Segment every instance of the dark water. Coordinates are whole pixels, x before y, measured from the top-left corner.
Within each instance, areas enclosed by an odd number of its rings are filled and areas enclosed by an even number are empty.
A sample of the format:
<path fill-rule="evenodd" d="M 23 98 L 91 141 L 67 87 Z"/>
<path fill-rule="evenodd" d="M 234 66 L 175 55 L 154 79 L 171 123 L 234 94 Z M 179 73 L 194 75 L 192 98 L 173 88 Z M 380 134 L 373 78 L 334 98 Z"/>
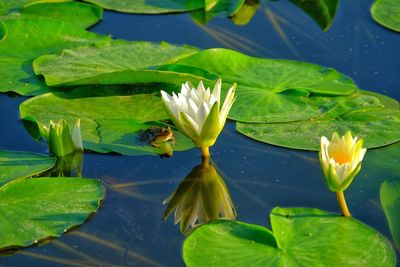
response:
<path fill-rule="evenodd" d="M 114 37 L 132 40 L 165 41 L 172 43 L 193 45 L 203 49 L 214 47 L 227 47 L 255 56 L 301 60 L 332 67 L 354 79 L 360 88 L 385 94 L 396 99 L 400 99 L 400 34 L 386 30 L 372 21 L 369 11 L 372 1 L 341 1 L 337 16 L 330 30 L 324 33 L 307 15 L 286 1 L 268 2 L 268 8 L 261 8 L 247 26 L 235 26 L 226 18 L 216 18 L 204 28 L 195 24 L 187 14 L 177 15 L 143 16 L 105 12 L 103 21 L 91 29 L 97 33 L 110 34 Z M 104 265 L 141 266 L 154 265 L 153 261 L 166 266 L 182 266 L 181 249 L 184 238 L 170 217 L 165 224 L 162 220 L 164 209 L 162 201 L 174 191 L 179 183 L 192 168 L 200 163 L 200 152 L 196 150 L 177 153 L 170 159 L 163 159 L 153 156 L 132 157 L 86 153 L 83 173 L 85 177 L 100 178 L 109 184 L 137 182 L 137 184 L 118 190 L 108 190 L 103 206 L 86 224 L 55 241 L 43 246 L 28 248 L 12 256 L 0 258 L 0 266 L 71 266 Z M 213 160 L 223 173 L 237 210 L 239 220 L 269 226 L 268 214 L 274 206 L 302 206 L 313 207 L 335 212 L 339 211 L 335 195 L 327 189 L 321 173 L 316 153 L 285 149 L 253 141 L 237 133 L 233 122 L 229 122 L 212 150 Z M 385 148 L 367 152 L 363 168 L 351 187 L 346 191 L 349 207 L 354 217 L 373 227 L 390 239 L 390 233 L 379 200 L 379 189 L 382 182 L 397 175 L 375 166 L 368 166 L 375 156 L 385 154 Z M 0 119 L 3 126 L 0 135 L 0 148 L 6 150 L 20 150 L 46 153 L 46 144 L 34 142 L 19 121 L 18 105 L 26 98 L 0 95 Z M 275 26 L 271 21 L 278 21 L 279 27 Z"/>

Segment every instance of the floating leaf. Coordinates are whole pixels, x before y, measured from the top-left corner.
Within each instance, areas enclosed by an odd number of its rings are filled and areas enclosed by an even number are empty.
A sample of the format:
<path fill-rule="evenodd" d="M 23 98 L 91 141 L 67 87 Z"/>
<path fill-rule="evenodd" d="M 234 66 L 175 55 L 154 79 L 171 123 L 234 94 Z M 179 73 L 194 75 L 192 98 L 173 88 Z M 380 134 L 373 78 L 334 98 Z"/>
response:
<path fill-rule="evenodd" d="M 0 249 L 28 246 L 49 237 L 57 237 L 61 235 L 71 228 L 83 223 L 89 216 L 97 210 L 104 195 L 104 189 L 100 181 L 91 179 L 71 178 L 35 178 L 12 182 L 7 184 L 0 188 L 0 223 L 2 234 L 0 237 Z"/>
<path fill-rule="evenodd" d="M 98 131 L 100 139 L 100 144 L 103 149 L 126 155 L 133 155 L 156 154 L 162 155 L 168 153 L 160 144 L 158 148 L 151 145 L 151 141 L 153 141 L 151 132 L 147 138 L 141 138 L 141 135 L 145 133 L 147 129 L 154 126 L 166 128 L 170 127 L 173 132 L 175 141 L 169 143 L 171 151 L 181 151 L 191 149 L 195 146 L 192 141 L 174 127 L 168 124 L 159 122 L 146 122 L 146 123 L 130 119 L 106 119 L 102 120 L 96 120 L 99 126 Z"/>
<path fill-rule="evenodd" d="M 40 126 L 43 125 L 48 125 L 50 120 L 66 119 L 72 126 L 79 117 L 81 120 L 81 129 L 84 147 L 98 152 L 111 152 L 101 147 L 97 129 L 99 125 L 97 121 L 104 119 L 131 119 L 143 122 L 162 120 L 168 118 L 160 98 L 152 94 L 120 95 L 113 94 L 112 90 L 106 91 L 102 91 L 100 87 L 95 87 L 91 88 L 79 88 L 67 93 L 50 93 L 35 97 L 23 102 L 20 106 L 20 115 L 22 119 L 36 123 Z"/>
<path fill-rule="evenodd" d="M 162 43 L 158 44 L 149 42 L 130 42 L 122 40 L 114 40 L 107 43 L 103 43 L 95 45 L 75 48 L 71 50 L 64 50 L 60 55 L 48 55 L 40 57 L 34 61 L 33 66 L 36 74 L 40 74 L 44 76 L 47 84 L 51 86 L 58 85 L 68 85 L 87 84 L 94 83 L 98 84 L 105 79 L 101 74 L 110 73 L 114 84 L 126 83 L 125 79 L 118 82 L 119 72 L 126 70 L 132 70 L 129 74 L 130 83 L 161 82 L 165 83 L 171 81 L 170 75 L 180 83 L 186 82 L 185 75 L 178 73 L 169 73 L 163 74 L 156 70 L 157 66 L 167 64 L 194 53 L 199 49 L 188 46 L 177 46 L 166 43 Z"/>
<path fill-rule="evenodd" d="M 109 37 L 99 35 L 91 33 L 71 24 L 49 19 L 34 19 L 33 18 L 10 18 L 3 21 L 4 25 L 7 30 L 7 34 L 0 42 L 0 92 L 6 92 L 11 91 L 16 92 L 22 95 L 35 95 L 40 94 L 49 90 L 42 80 L 39 79 L 35 76 L 31 65 L 33 60 L 39 56 L 45 54 L 54 53 L 63 49 L 109 39 Z"/>
<path fill-rule="evenodd" d="M 365 147 L 372 148 L 388 145 L 400 141 L 400 110 L 380 108 L 368 108 L 355 110 L 332 119 L 323 118 L 314 118 L 310 120 L 286 123 L 253 124 L 245 123 L 237 123 L 237 130 L 244 135 L 262 142 L 290 148 L 301 149 L 318 151 L 320 146 L 320 137 L 325 136 L 330 137 L 334 131 L 344 135 L 349 129 L 356 136 L 364 139 Z"/>
<path fill-rule="evenodd" d="M 45 155 L 35 153 L 23 152 L 4 151 L 0 151 L 0 186 L 12 180 L 17 179 L 22 179 L 30 177 L 44 172 L 52 168 L 56 163 L 56 158 Z"/>
<path fill-rule="evenodd" d="M 317 22 L 321 29 L 325 31 L 328 30 L 334 20 L 339 3 L 339 0 L 289 0 L 301 9 Z"/>
<path fill-rule="evenodd" d="M 12 12 L 16 12 L 20 11 L 23 7 L 31 5 L 38 3 L 49 3 L 68 2 L 72 0 L 5 0 L 0 2 L 0 16 L 2 15 L 6 15 Z"/>
<path fill-rule="evenodd" d="M 372 6 L 371 9 L 371 13 L 374 20 L 385 27 L 390 29 L 394 31 L 400 32 L 400 1 L 396 0 L 376 0 Z"/>
<path fill-rule="evenodd" d="M 315 209 L 299 208 L 275 208 L 270 215 L 273 232 L 263 227 L 236 221 L 221 221 L 204 225 L 195 230 L 185 241 L 183 248 L 183 256 L 186 266 L 306 266 L 396 266 L 396 255 L 387 240 L 376 231 L 352 218 L 347 218 Z"/>
<path fill-rule="evenodd" d="M 82 28 L 87 28 L 97 23 L 102 17 L 103 10 L 100 7 L 84 3 L 77 2 L 55 3 L 44 3 L 40 2 L 40 3 L 28 6 L 21 10 L 16 16 L 22 16 L 25 18 L 49 18 L 59 20 L 73 24 Z"/>
<path fill-rule="evenodd" d="M 380 192 L 380 198 L 381 204 L 385 213 L 386 217 L 393 239 L 398 247 L 400 247 L 400 180 L 395 180 L 391 181 L 386 181 L 381 185 Z"/>
<path fill-rule="evenodd" d="M 185 58 L 173 65 L 163 66 L 162 70 L 193 73 L 192 68 L 205 70 L 209 72 L 208 77 L 217 76 L 223 79 L 224 84 L 238 82 L 238 88 L 236 92 L 237 99 L 230 112 L 229 118 L 240 121 L 251 122 L 280 122 L 302 120 L 321 115 L 333 108 L 331 103 L 326 103 L 309 98 L 314 94 L 337 95 L 350 95 L 357 91 L 357 87 L 350 79 L 334 70 L 309 63 L 294 61 L 269 59 L 250 57 L 237 52 L 225 49 L 210 49 Z"/>
<path fill-rule="evenodd" d="M 104 8 L 121 12 L 140 14 L 156 14 L 167 13 L 184 12 L 204 8 L 204 0 L 117 0 L 119 1 L 111 0 L 83 0 L 86 2 L 92 3 L 100 6 Z"/>

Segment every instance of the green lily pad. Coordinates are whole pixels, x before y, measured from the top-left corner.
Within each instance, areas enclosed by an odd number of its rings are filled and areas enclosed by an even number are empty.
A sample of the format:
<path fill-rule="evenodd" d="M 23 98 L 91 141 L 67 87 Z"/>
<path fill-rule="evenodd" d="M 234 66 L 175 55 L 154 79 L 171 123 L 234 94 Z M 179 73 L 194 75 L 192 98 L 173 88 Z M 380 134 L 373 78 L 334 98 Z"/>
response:
<path fill-rule="evenodd" d="M 49 3 L 68 2 L 72 0 L 14 0 L 10 1 L 6 0 L 7 1 L 1 1 L 0 4 L 0 16 L 10 14 L 8 13 L 15 12 L 19 12 L 23 7 L 39 3 Z"/>
<path fill-rule="evenodd" d="M 400 180 L 394 180 L 390 181 L 386 181 L 381 185 L 380 192 L 380 198 L 381 204 L 385 213 L 386 217 L 393 239 L 398 247 L 400 248 Z"/>
<path fill-rule="evenodd" d="M 382 105 L 386 108 L 393 109 L 400 109 L 400 102 L 397 100 L 385 95 L 380 94 L 375 92 L 363 90 L 359 90 L 362 95 L 372 96 L 376 97 L 379 101 L 381 105 Z"/>
<path fill-rule="evenodd" d="M 157 14 L 168 13 L 185 12 L 194 10 L 204 8 L 204 0 L 117 0 L 119 1 L 111 0 L 83 0 L 86 2 L 92 3 L 100 6 L 106 9 L 129 13 L 142 14 Z"/>
<path fill-rule="evenodd" d="M 73 24 L 82 28 L 87 28 L 95 24 L 101 20 L 103 12 L 102 8 L 92 5 L 84 3 L 77 2 L 55 3 L 41 3 L 30 5 L 21 10 L 16 16 L 22 16 L 25 18 L 49 18 L 59 20 Z"/>
<path fill-rule="evenodd" d="M 56 158 L 45 155 L 35 153 L 23 152 L 4 151 L 0 151 L 0 187 L 6 183 L 12 180 L 17 179 L 22 179 L 34 176 L 44 172 L 52 168 L 56 163 Z"/>
<path fill-rule="evenodd" d="M 130 42 L 122 40 L 115 40 L 105 43 L 75 48 L 71 50 L 64 50 L 60 55 L 48 55 L 40 57 L 33 62 L 34 73 L 43 75 L 47 84 L 51 86 L 60 85 L 72 85 L 89 84 L 88 79 L 94 83 L 99 84 L 99 80 L 105 80 L 100 76 L 109 72 L 116 84 L 119 76 L 114 73 L 126 70 L 132 70 L 129 74 L 132 83 L 157 82 L 163 82 L 170 81 L 164 77 L 174 74 L 169 72 L 167 75 L 160 75 L 160 71 L 156 70 L 157 66 L 167 64 L 194 53 L 199 49 L 188 46 L 177 46 L 166 43 L 162 43 L 158 44 L 149 42 Z M 180 83 L 185 82 L 184 74 L 176 73 L 177 79 Z M 127 83 L 123 79 L 120 83 Z"/>
<path fill-rule="evenodd" d="M 168 118 L 160 97 L 150 94 L 122 95 L 115 95 L 112 90 L 106 90 L 102 91 L 100 87 L 94 87 L 92 88 L 78 88 L 67 93 L 49 93 L 29 99 L 20 105 L 20 115 L 21 119 L 36 123 L 39 127 L 42 125 L 48 125 L 50 120 L 56 121 L 60 119 L 64 119 L 72 125 L 79 117 L 81 120 L 81 129 L 84 147 L 91 150 L 99 152 L 111 152 L 101 147 L 97 128 L 99 127 L 98 121 L 105 119 L 131 119 L 144 122 L 163 120 Z"/>
<path fill-rule="evenodd" d="M 196 266 L 361 266 L 396 266 L 396 256 L 390 245 L 384 237 L 376 231 L 352 218 L 347 218 L 315 209 L 299 208 L 275 208 L 270 215 L 273 232 L 261 226 L 249 224 L 237 221 L 219 221 L 201 226 L 197 229 L 185 240 L 183 248 L 183 258 L 188 267 Z"/>
<path fill-rule="evenodd" d="M 311 17 L 324 31 L 328 30 L 334 20 L 339 3 L 339 0 L 289 0 L 301 9 Z"/>
<path fill-rule="evenodd" d="M 34 178 L 8 183 L 0 188 L 0 225 L 2 232 L 0 239 L 0 249 L 28 246 L 46 238 L 60 236 L 68 230 L 80 224 L 84 223 L 90 214 L 96 212 L 104 196 L 104 189 L 100 181 L 91 179 L 72 178 L 68 177 L 66 178 Z"/>
<path fill-rule="evenodd" d="M 173 151 L 184 151 L 196 147 L 191 140 L 171 125 L 160 122 L 142 122 L 130 119 L 106 119 L 102 120 L 96 120 L 99 126 L 98 131 L 100 139 L 100 144 L 103 149 L 126 155 L 143 155 L 150 154 L 157 155 L 169 154 L 161 143 L 153 147 L 150 143 L 152 139 L 151 133 L 148 140 L 141 140 L 146 138 L 141 137 L 146 131 L 148 129 L 153 126 L 166 128 L 170 127 L 173 132 L 175 142 L 170 142 L 168 147 Z"/>
<path fill-rule="evenodd" d="M 229 118 L 235 120 L 246 122 L 282 122 L 302 120 L 321 115 L 333 108 L 332 103 L 325 103 L 310 97 L 314 94 L 333 95 L 350 95 L 358 91 L 355 84 L 345 76 L 332 69 L 308 63 L 295 61 L 269 59 L 250 57 L 237 52 L 225 49 L 210 49 L 179 60 L 176 64 L 160 67 L 164 70 L 192 73 L 192 68 L 209 71 L 208 78 L 214 76 L 222 78 L 226 90 L 232 83 L 237 82 L 238 86 L 236 91 L 237 99 L 230 112 Z"/>
<path fill-rule="evenodd" d="M 394 31 L 400 32 L 400 2 L 397 0 L 376 0 L 372 6 L 371 9 L 371 13 L 374 20 L 381 25 Z"/>
<path fill-rule="evenodd" d="M 84 30 L 72 24 L 62 22 L 50 19 L 34 19 L 20 17 L 22 18 L 10 18 L 3 21 L 7 32 L 6 36 L 0 41 L 0 92 L 6 92 L 11 91 L 16 92 L 22 95 L 37 95 L 49 91 L 49 89 L 42 80 L 37 78 L 34 74 L 31 64 L 34 59 L 44 54 L 54 53 L 66 48 L 87 44 L 99 41 L 109 40 L 109 36 L 101 36 Z"/>
<path fill-rule="evenodd" d="M 365 109 L 358 109 L 331 119 L 323 118 L 314 118 L 310 120 L 286 123 L 253 124 L 245 123 L 237 123 L 236 127 L 239 132 L 249 137 L 265 143 L 291 148 L 318 151 L 320 148 L 320 137 L 325 136 L 330 137 L 334 131 L 343 134 L 349 130 L 356 136 L 364 139 L 364 146 L 368 148 L 374 148 L 388 145 L 400 141 L 400 110 L 396 109 L 376 108 L 367 108 Z"/>

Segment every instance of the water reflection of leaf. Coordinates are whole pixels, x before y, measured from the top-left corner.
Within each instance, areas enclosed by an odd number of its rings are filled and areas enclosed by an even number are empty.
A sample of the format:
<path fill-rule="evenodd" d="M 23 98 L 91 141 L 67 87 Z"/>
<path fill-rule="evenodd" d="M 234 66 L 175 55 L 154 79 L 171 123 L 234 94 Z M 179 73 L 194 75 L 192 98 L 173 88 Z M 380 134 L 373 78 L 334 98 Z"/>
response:
<path fill-rule="evenodd" d="M 164 214 L 164 221 L 175 209 L 175 224 L 180 223 L 180 229 L 184 235 L 194 228 L 202 224 L 219 219 L 236 219 L 236 212 L 227 187 L 224 181 L 212 164 L 210 164 L 208 159 L 203 159 L 202 164 L 195 167 L 193 169 L 180 184 L 175 192 L 163 202 L 168 205 Z"/>

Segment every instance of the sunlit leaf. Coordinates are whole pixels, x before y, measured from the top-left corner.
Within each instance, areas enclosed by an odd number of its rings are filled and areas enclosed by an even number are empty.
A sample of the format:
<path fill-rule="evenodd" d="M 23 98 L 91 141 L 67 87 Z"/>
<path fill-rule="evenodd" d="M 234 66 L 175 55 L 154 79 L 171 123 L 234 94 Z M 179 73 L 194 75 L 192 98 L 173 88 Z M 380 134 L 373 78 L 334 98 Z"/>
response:
<path fill-rule="evenodd" d="M 400 179 L 389 181 L 385 181 L 382 185 L 380 189 L 380 198 L 381 204 L 385 213 L 386 217 L 393 239 L 398 247 L 400 248 Z"/>
<path fill-rule="evenodd" d="M 100 181 L 91 179 L 71 178 L 35 178 L 12 182 L 7 184 L 0 188 L 0 225 L 2 232 L 0 239 L 0 249 L 27 246 L 49 237 L 57 237 L 61 235 L 71 228 L 85 222 L 89 215 L 93 213 L 97 210 L 104 195 L 104 189 Z"/>
<path fill-rule="evenodd" d="M 0 2 L 0 16 L 3 15 L 7 15 L 8 13 L 15 12 L 19 12 L 23 7 L 39 3 L 49 3 L 68 2 L 72 0 L 5 0 Z"/>
<path fill-rule="evenodd" d="M 100 7 L 84 3 L 77 2 L 55 3 L 43 3 L 41 2 L 36 4 L 30 5 L 22 9 L 16 16 L 21 16 L 25 18 L 47 18 L 54 19 L 62 21 L 73 24 L 82 28 L 87 28 L 97 23 L 102 17 L 103 10 Z"/>
<path fill-rule="evenodd" d="M 36 123 L 40 126 L 49 124 L 50 120 L 54 120 L 65 119 L 69 124 L 73 125 L 77 119 L 81 119 L 81 129 L 84 147 L 98 152 L 110 152 L 101 148 L 98 132 L 98 121 L 104 119 L 130 119 L 145 122 L 162 120 L 168 118 L 160 97 L 150 94 L 122 95 L 115 95 L 112 89 L 103 91 L 101 87 L 94 87 L 92 88 L 78 88 L 67 93 L 49 93 L 29 99 L 20 105 L 20 115 L 22 119 Z"/>
<path fill-rule="evenodd" d="M 396 266 L 396 255 L 387 240 L 376 231 L 352 218 L 348 218 L 325 212 L 320 210 L 304 208 L 275 208 L 270 215 L 272 227 L 272 231 L 261 226 L 235 221 L 221 221 L 204 225 L 195 230 L 185 241 L 183 248 L 183 257 L 187 266 L 317 266 Z"/>
<path fill-rule="evenodd" d="M 259 141 L 275 145 L 291 148 L 318 151 L 320 146 L 320 137 L 325 136 L 330 137 L 334 131 L 344 135 L 349 129 L 356 136 L 364 139 L 365 147 L 370 148 L 383 146 L 398 142 L 400 141 L 400 110 L 380 108 L 367 108 L 352 111 L 335 118 L 329 119 L 323 117 L 302 121 L 286 123 L 253 124 L 247 123 L 237 123 L 237 130 L 243 134 Z"/>
<path fill-rule="evenodd" d="M 7 32 L 6 36 L 0 41 L 0 92 L 5 92 L 12 91 L 24 95 L 35 95 L 40 94 L 49 90 L 42 80 L 37 78 L 34 74 L 31 64 L 34 59 L 44 54 L 54 53 L 63 49 L 109 39 L 107 36 L 101 36 L 84 30 L 72 24 L 50 19 L 43 19 L 19 18 L 15 17 L 3 21 Z"/>
<path fill-rule="evenodd" d="M 161 67 L 171 71 L 193 73 L 191 69 L 202 69 L 209 72 L 208 77 L 221 77 L 224 83 L 229 85 L 237 81 L 238 87 L 236 93 L 237 99 L 231 110 L 229 118 L 240 121 L 251 122 L 273 122 L 302 120 L 317 116 L 327 112 L 333 107 L 331 102 L 317 101 L 309 96 L 313 94 L 336 95 L 350 95 L 357 91 L 356 85 L 347 77 L 332 69 L 308 63 L 288 60 L 280 60 L 251 57 L 231 50 L 223 49 L 210 49 L 185 58 L 172 65 Z"/>
<path fill-rule="evenodd" d="M 48 170 L 53 167 L 56 163 L 56 158 L 45 155 L 35 153 L 23 152 L 4 151 L 0 151 L 0 186 L 12 180 L 17 179 L 21 179 L 30 177 L 44 172 Z"/>
<path fill-rule="evenodd" d="M 169 13 L 184 12 L 204 8 L 204 0 L 117 0 L 83 0 L 86 2 L 92 3 L 100 6 L 106 9 L 129 13 L 144 14 L 152 14 Z"/>
<path fill-rule="evenodd" d="M 69 50 L 65 50 L 58 55 L 48 55 L 40 57 L 34 61 L 33 66 L 36 74 L 40 74 L 44 76 L 47 84 L 52 86 L 59 85 L 88 84 L 93 83 L 97 84 L 104 83 L 107 76 L 115 85 L 129 82 L 124 77 L 123 71 L 129 70 L 128 75 L 131 83 L 160 82 L 167 83 L 175 80 L 180 83 L 186 82 L 185 74 L 167 72 L 161 73 L 157 70 L 157 66 L 167 64 L 194 53 L 199 49 L 188 46 L 177 46 L 166 43 L 162 43 L 158 44 L 149 42 L 130 42 L 122 40 L 113 40 L 111 42 L 88 46 L 84 46 Z M 111 74 L 106 76 L 102 74 Z"/>
<path fill-rule="evenodd" d="M 371 9 L 371 13 L 374 20 L 385 27 L 390 29 L 394 31 L 400 32 L 400 1 L 396 0 L 376 0 L 372 6 Z"/>

